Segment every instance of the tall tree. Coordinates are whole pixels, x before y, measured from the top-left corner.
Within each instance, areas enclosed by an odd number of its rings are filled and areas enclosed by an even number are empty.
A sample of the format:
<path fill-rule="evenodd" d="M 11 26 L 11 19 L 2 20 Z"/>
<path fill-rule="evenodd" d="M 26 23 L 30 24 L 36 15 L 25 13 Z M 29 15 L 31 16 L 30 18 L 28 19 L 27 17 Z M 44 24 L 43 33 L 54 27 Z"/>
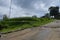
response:
<path fill-rule="evenodd" d="M 50 18 L 50 14 L 48 13 L 45 14 L 45 15 L 40 18 Z"/>
<path fill-rule="evenodd" d="M 56 18 L 59 14 L 59 7 L 58 6 L 56 7 L 51 7 L 49 8 L 50 14 L 50 16 L 54 16 Z"/>
<path fill-rule="evenodd" d="M 48 18 L 51 16 L 49 15 L 51 14 L 47 13 L 46 12 L 45 17 L 49 17 Z"/>
<path fill-rule="evenodd" d="M 3 20 L 8 20 L 8 19 L 7 15 L 3 15 Z"/>

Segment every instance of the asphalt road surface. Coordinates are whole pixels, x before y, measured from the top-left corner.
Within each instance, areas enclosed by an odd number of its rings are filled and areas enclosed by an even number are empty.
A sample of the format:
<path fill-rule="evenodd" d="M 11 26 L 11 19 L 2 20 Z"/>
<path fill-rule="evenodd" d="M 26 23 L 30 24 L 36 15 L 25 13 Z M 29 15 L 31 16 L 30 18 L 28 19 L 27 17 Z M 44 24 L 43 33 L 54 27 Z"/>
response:
<path fill-rule="evenodd" d="M 60 40 L 60 20 L 55 20 L 57 21 L 52 22 L 41 27 L 32 28 L 30 29 L 26 29 L 22 31 L 15 32 L 7 34 L 3 34 L 1 38 L 0 39 L 1 40 Z"/>

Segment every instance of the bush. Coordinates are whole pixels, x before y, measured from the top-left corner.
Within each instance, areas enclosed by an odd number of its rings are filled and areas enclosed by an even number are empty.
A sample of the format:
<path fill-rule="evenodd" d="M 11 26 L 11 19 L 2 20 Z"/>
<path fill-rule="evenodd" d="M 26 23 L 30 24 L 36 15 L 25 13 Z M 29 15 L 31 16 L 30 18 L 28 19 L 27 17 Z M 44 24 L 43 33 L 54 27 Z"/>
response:
<path fill-rule="evenodd" d="M 13 30 L 24 29 L 34 27 L 40 26 L 47 23 L 51 22 L 52 19 L 48 18 L 29 18 L 31 19 L 27 18 L 26 17 L 26 21 L 25 18 L 21 18 L 20 20 L 20 18 L 16 18 L 16 21 L 15 18 L 12 19 L 8 19 L 10 20 L 8 21 L 6 21 L 0 22 L 0 30 L 4 29 L 2 30 L 4 31 L 5 29 L 5 31 L 13 29 Z M 11 20 L 12 22 L 9 21 Z M 24 20 L 24 21 L 23 22 L 23 20 Z"/>

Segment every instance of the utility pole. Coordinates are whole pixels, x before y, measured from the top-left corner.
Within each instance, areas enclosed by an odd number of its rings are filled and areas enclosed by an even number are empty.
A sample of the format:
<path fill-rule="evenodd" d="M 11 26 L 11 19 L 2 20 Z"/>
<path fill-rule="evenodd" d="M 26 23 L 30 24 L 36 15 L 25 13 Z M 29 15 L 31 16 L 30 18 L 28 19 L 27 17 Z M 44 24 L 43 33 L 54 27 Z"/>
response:
<path fill-rule="evenodd" d="M 9 17 L 8 15 L 9 19 L 11 15 L 11 10 L 12 0 L 10 0 L 9 12 Z"/>

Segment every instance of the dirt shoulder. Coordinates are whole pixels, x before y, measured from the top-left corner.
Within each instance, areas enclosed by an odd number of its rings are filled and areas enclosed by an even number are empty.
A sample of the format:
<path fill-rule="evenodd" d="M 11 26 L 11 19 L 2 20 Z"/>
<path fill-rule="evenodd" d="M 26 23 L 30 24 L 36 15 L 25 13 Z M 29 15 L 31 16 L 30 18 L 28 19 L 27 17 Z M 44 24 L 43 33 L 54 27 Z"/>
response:
<path fill-rule="evenodd" d="M 30 37 L 36 34 L 36 32 L 37 34 L 40 29 L 41 31 L 40 27 L 35 27 L 37 28 L 31 28 L 20 31 L 15 32 L 7 34 L 3 34 L 1 38 L 3 40 L 9 40 L 7 39 L 12 40 L 22 40 Z"/>

